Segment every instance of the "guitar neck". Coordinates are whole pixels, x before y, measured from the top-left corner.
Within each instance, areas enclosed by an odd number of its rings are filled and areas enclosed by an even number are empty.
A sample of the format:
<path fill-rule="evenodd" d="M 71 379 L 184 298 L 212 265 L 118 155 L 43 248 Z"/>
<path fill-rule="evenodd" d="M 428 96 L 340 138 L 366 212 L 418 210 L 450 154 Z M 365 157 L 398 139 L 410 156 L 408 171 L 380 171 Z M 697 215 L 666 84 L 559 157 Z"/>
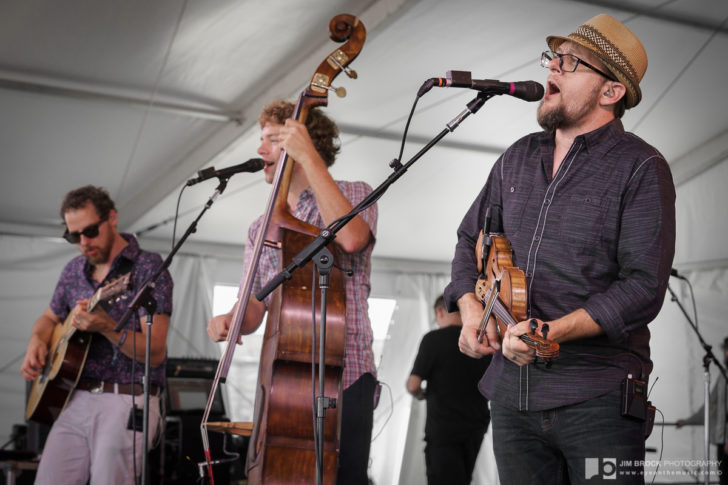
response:
<path fill-rule="evenodd" d="M 72 320 L 73 310 L 70 311 L 63 323 L 63 334 L 66 339 L 70 338 L 77 330 L 76 327 L 72 326 Z M 102 296 L 103 292 L 100 288 L 89 300 L 86 311 L 90 313 L 94 311 L 102 301 Z"/>

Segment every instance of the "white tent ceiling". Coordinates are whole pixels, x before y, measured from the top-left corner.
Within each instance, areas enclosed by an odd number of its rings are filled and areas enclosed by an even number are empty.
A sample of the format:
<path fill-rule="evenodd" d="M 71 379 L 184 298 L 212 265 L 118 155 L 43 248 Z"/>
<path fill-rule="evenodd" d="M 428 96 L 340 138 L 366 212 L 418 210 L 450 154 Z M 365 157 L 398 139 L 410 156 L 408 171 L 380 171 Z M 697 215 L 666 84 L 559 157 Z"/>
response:
<path fill-rule="evenodd" d="M 643 83 L 644 101 L 624 118 L 625 126 L 658 147 L 672 164 L 678 184 L 725 160 L 728 149 L 728 98 L 725 94 L 728 3 L 722 0 L 626 0 L 618 1 L 514 0 L 509 2 L 410 0 L 285 1 L 227 0 L 212 1 L 4 0 L 0 9 L 0 142 L 3 166 L 0 181 L 0 232 L 56 236 L 60 232 L 57 208 L 65 192 L 87 182 L 107 187 L 118 204 L 123 230 L 142 231 L 146 238 L 170 240 L 177 197 L 184 181 L 204 166 L 225 167 L 255 156 L 258 136 L 257 113 L 272 98 L 294 99 L 327 54 L 338 46 L 327 35 L 328 21 L 342 11 L 360 17 L 369 35 L 352 67 L 360 73 L 357 81 L 341 76 L 332 84 L 347 87 L 347 98 L 331 96 L 327 111 L 342 127 L 343 151 L 332 171 L 337 178 L 363 180 L 376 187 L 391 173 L 387 163 L 397 155 L 406 118 L 421 82 L 451 69 L 468 70 L 477 78 L 543 81 L 546 73 L 536 64 L 547 34 L 567 34 L 589 17 L 604 11 L 624 21 L 644 42 L 651 62 Z M 483 182 L 498 153 L 523 134 L 537 130 L 535 104 L 498 96 L 418 161 L 381 199 L 378 242 L 374 257 L 436 261 L 450 260 L 457 223 Z M 262 211 L 269 191 L 260 174 L 232 177 L 226 192 L 203 218 L 192 240 L 241 246 L 249 222 Z M 405 162 L 462 110 L 474 94 L 463 90 L 433 90 L 419 101 L 405 152 Z M 177 234 L 191 222 L 216 186 L 212 180 L 184 191 Z M 701 259 L 726 260 L 724 245 L 715 244 Z"/>

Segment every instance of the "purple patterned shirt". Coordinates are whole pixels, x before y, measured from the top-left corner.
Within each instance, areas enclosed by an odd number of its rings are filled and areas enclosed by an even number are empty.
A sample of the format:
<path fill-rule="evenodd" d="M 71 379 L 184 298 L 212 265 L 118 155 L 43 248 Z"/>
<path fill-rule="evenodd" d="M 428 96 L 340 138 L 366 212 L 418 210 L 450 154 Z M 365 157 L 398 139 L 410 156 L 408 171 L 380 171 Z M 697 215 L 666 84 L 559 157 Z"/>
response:
<path fill-rule="evenodd" d="M 132 272 L 131 287 L 127 293 L 130 298 L 113 303 L 106 311 L 116 321 L 120 320 L 126 310 L 129 301 L 146 280 L 151 277 L 163 262 L 159 255 L 141 250 L 134 236 L 127 234 L 121 234 L 129 244 L 115 257 L 108 275 L 103 282 L 97 283 L 92 277 L 92 267 L 83 255 L 76 256 L 64 268 L 60 276 L 50 303 L 50 309 L 63 321 L 79 300 L 90 298 L 101 287 L 127 273 Z M 99 334 L 93 334 L 87 359 L 81 375 L 81 380 L 98 380 L 123 384 L 132 383 L 131 366 L 133 362 L 108 340 Z M 156 313 L 172 314 L 172 293 L 173 283 L 169 274 L 166 270 L 158 280 L 153 293 L 157 304 Z M 165 383 L 166 357 L 164 362 L 151 370 L 150 383 L 163 387 Z M 142 308 L 138 315 L 134 313 L 127 323 L 126 328 L 140 330 L 140 317 L 144 321 L 146 313 Z M 134 373 L 134 382 L 141 383 L 144 370 L 143 364 L 137 362 Z M 143 338 L 142 333 L 137 333 L 135 338 Z M 129 332 L 127 338 L 132 339 L 132 333 Z"/>
<path fill-rule="evenodd" d="M 544 369 L 544 365 L 519 367 L 497 351 L 480 385 L 481 392 L 494 402 L 519 410 L 537 411 L 585 401 L 617 389 L 628 373 L 646 380 L 651 371 L 648 324 L 656 317 L 663 303 L 675 248 L 675 191 L 669 166 L 659 151 L 625 129 L 618 118 L 591 132 L 577 136 L 554 177 L 553 172 L 554 135 L 542 132 L 529 135 L 514 143 L 497 161 L 485 186 L 466 214 L 458 230 L 458 241 L 452 265 L 452 279 L 444 294 L 450 310 L 455 310 L 457 300 L 466 293 L 473 292 L 477 275 L 474 250 L 479 230 L 483 227 L 487 206 L 494 208 L 490 230 L 504 233 L 512 245 L 514 265 L 523 270 L 527 277 L 528 316 L 552 321 L 582 307 L 603 330 L 602 335 L 563 342 L 551 369 Z"/>
<path fill-rule="evenodd" d="M 370 242 L 364 250 L 356 253 L 341 253 L 336 262 L 339 267 L 353 270 L 353 277 L 344 276 L 347 306 L 346 317 L 346 334 L 343 384 L 345 389 L 366 372 L 376 376 L 372 346 L 373 334 L 368 315 L 368 306 L 367 299 L 370 293 L 371 254 L 375 243 L 377 217 L 378 213 L 377 206 L 373 205 L 358 215 L 369 225 L 372 237 Z M 279 251 L 265 245 L 261 253 L 258 269 L 253 286 L 253 294 L 259 291 L 272 278 L 279 272 Z M 324 225 L 311 188 L 307 188 L 301 194 L 293 215 L 298 219 L 323 229 Z M 336 181 L 340 190 L 354 207 L 365 198 L 372 190 L 370 186 L 363 182 Z M 251 224 L 245 249 L 243 275 L 247 272 L 258 232 L 262 222 L 262 216 Z M 271 297 L 270 293 L 265 300 L 266 308 Z"/>

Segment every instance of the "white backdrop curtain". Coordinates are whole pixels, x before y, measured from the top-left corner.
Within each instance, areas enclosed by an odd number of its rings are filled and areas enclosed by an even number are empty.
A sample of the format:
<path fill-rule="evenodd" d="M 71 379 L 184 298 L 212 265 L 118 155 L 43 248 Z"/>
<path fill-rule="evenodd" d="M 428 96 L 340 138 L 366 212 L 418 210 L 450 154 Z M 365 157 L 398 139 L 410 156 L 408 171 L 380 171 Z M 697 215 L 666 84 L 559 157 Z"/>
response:
<path fill-rule="evenodd" d="M 196 256 L 177 253 L 169 269 L 174 282 L 173 303 L 173 315 L 167 339 L 168 357 L 218 358 L 220 354 L 219 347 L 210 340 L 206 332 L 207 323 L 212 313 L 212 303 L 215 280 L 215 272 L 216 260 L 208 256 Z"/>

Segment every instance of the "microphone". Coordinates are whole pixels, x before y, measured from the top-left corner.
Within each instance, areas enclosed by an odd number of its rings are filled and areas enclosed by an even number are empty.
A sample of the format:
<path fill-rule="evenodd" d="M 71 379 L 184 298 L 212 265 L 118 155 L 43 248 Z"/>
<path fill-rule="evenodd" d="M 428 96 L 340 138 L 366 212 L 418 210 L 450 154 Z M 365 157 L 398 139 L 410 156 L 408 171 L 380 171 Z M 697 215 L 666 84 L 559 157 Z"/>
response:
<path fill-rule="evenodd" d="M 686 280 L 687 282 L 687 278 L 682 275 L 678 273 L 677 269 L 673 268 L 671 268 L 670 273 L 670 275 L 680 279 Z"/>
<path fill-rule="evenodd" d="M 471 73 L 467 71 L 452 71 L 447 71 L 446 78 L 432 78 L 426 81 L 418 92 L 418 96 L 422 96 L 434 86 L 443 87 L 457 87 L 468 88 L 493 95 L 499 95 L 506 94 L 530 102 L 541 100 L 544 94 L 544 88 L 540 83 L 533 81 L 509 82 L 503 82 L 495 80 L 483 79 L 485 80 L 472 79 Z"/>
<path fill-rule="evenodd" d="M 253 158 L 243 163 L 218 170 L 213 167 L 211 167 L 198 171 L 198 176 L 187 181 L 186 186 L 190 186 L 214 177 L 221 178 L 228 178 L 237 173 L 244 172 L 248 172 L 252 173 L 257 172 L 263 169 L 265 165 L 264 161 L 259 158 Z"/>

